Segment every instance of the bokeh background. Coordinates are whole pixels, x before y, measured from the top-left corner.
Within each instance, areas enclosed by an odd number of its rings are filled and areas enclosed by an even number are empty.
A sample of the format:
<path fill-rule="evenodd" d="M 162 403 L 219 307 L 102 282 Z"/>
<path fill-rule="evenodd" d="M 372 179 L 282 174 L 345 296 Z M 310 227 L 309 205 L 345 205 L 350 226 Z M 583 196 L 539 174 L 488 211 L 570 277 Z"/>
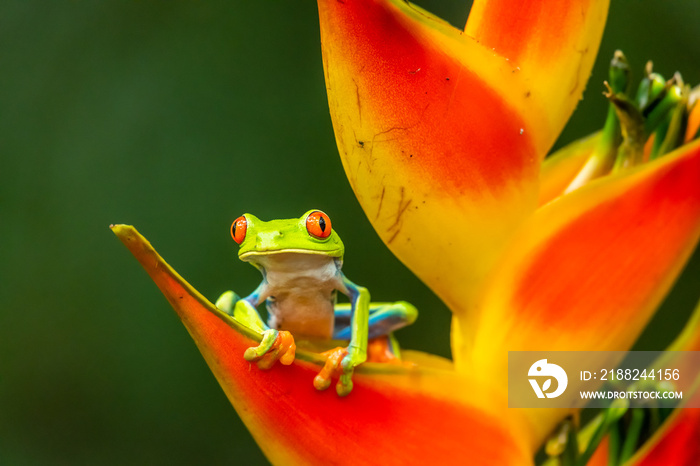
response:
<path fill-rule="evenodd" d="M 324 87 L 315 1 L 115 1 L 81 0 L 48 2 L 7 0 L 0 3 L 0 318 L 0 465 L 86 464 L 266 464 L 265 459 L 240 421 L 178 319 L 143 270 L 107 228 L 112 223 L 133 223 L 186 279 L 212 300 L 228 288 L 246 294 L 260 282 L 258 271 L 238 261 L 228 225 L 242 212 L 251 212 L 264 219 L 296 217 L 312 207 L 328 212 L 346 244 L 346 274 L 368 287 L 376 300 L 406 299 L 423 312 L 417 324 L 398 333 L 404 346 L 449 356 L 449 311 L 384 248 L 361 211 L 344 176 L 333 137 Z M 668 76 L 679 69 L 688 82 L 700 83 L 700 4 L 695 1 L 614 0 L 596 68 L 584 98 L 557 145 L 590 133 L 602 125 L 606 103 L 601 94 L 607 63 L 616 47 L 625 50 L 639 78 L 646 59 L 654 59 L 658 71 Z M 700 261 L 697 254 L 637 347 L 660 350 L 680 328 L 699 297 Z M 463 0 L 424 0 L 417 3 L 463 26 L 469 8 Z"/>

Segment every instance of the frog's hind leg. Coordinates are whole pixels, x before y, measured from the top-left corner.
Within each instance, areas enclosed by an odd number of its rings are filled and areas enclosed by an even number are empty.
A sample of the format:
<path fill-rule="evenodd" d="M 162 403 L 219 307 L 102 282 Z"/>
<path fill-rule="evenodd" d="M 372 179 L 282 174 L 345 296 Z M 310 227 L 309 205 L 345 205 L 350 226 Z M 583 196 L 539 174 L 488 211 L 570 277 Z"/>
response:
<path fill-rule="evenodd" d="M 368 361 L 379 362 L 390 362 L 397 361 L 400 357 L 399 345 L 391 332 L 411 324 L 416 320 L 418 312 L 414 306 L 404 301 L 390 303 L 370 303 L 368 330 Z M 352 313 L 350 304 L 336 304 L 335 309 L 335 324 L 334 339 L 349 340 L 351 333 L 351 321 Z"/>
<path fill-rule="evenodd" d="M 409 303 L 404 301 L 389 303 L 370 303 L 368 326 L 368 338 L 371 339 L 381 336 L 389 335 L 392 332 L 411 324 L 416 320 L 418 313 L 417 309 Z M 351 338 L 351 308 L 350 304 L 336 304 L 335 309 L 335 327 L 333 339 L 348 340 Z"/>

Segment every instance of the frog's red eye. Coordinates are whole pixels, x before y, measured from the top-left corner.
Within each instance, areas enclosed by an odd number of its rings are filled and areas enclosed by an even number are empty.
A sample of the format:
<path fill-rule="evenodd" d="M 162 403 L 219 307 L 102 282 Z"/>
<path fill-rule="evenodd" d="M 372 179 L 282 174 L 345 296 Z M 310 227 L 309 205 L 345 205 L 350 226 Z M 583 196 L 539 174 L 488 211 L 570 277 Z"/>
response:
<path fill-rule="evenodd" d="M 329 237 L 331 233 L 331 222 L 329 217 L 324 213 L 320 211 L 314 211 L 307 216 L 306 223 L 307 231 L 313 236 L 320 239 L 324 239 Z"/>
<path fill-rule="evenodd" d="M 241 244 L 245 238 L 246 233 L 247 229 L 247 221 L 245 216 L 241 216 L 234 221 L 231 226 L 231 235 L 236 243 Z"/>

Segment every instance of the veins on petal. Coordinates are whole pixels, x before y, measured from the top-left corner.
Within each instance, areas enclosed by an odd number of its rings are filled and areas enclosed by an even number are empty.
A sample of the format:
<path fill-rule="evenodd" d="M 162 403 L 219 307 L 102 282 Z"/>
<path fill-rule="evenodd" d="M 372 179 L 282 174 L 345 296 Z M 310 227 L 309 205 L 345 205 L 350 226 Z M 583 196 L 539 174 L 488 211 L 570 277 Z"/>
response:
<path fill-rule="evenodd" d="M 403 214 L 404 214 L 411 203 L 413 199 L 408 199 L 404 201 L 405 193 L 405 188 L 401 187 L 400 193 L 400 197 L 396 217 L 394 222 L 387 230 L 387 232 L 392 232 L 390 231 L 395 230 L 391 237 L 388 239 L 387 244 L 389 244 L 397 237 L 400 232 L 402 228 L 403 222 L 401 222 Z"/>
<path fill-rule="evenodd" d="M 395 131 L 399 130 L 401 131 L 405 131 L 416 125 L 412 125 L 411 127 L 392 127 L 386 130 L 376 133 L 373 138 L 373 142 L 376 141 L 377 137 Z M 380 142 L 388 141 L 391 139 L 381 139 Z"/>
<path fill-rule="evenodd" d="M 581 68 L 583 64 L 583 57 L 589 52 L 589 48 L 587 47 L 583 50 L 575 50 L 576 53 L 580 54 L 580 57 L 575 75 L 576 80 L 575 80 L 573 88 L 570 90 L 569 95 L 573 95 L 579 87 L 581 71 Z"/>
<path fill-rule="evenodd" d="M 372 144 L 377 141 L 377 137 L 396 131 L 407 131 L 412 129 L 416 127 L 424 120 L 424 116 L 430 106 L 428 103 L 422 111 L 420 117 L 418 117 L 418 121 L 408 126 L 394 126 L 382 131 L 375 133 L 372 139 Z M 379 142 L 386 142 L 394 140 L 394 138 L 390 139 L 379 139 Z"/>
<path fill-rule="evenodd" d="M 385 194 L 386 187 L 383 185 L 378 205 L 377 214 L 376 213 L 375 221 L 378 219 L 381 211 L 384 198 Z"/>
<path fill-rule="evenodd" d="M 356 90 L 356 96 L 358 112 L 359 121 L 360 125 L 362 121 L 362 106 L 359 87 L 355 79 L 353 77 L 352 81 L 355 86 Z"/>

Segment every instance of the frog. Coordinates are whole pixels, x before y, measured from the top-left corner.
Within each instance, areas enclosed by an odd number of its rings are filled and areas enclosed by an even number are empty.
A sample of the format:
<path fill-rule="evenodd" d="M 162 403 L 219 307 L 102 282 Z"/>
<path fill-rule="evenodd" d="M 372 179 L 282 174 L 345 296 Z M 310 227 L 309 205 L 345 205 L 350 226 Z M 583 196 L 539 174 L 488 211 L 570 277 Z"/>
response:
<path fill-rule="evenodd" d="M 285 366 L 293 363 L 296 349 L 295 337 L 310 341 L 327 341 L 342 340 L 349 343 L 321 353 L 325 360 L 323 367 L 313 381 L 316 390 L 326 390 L 332 383 L 332 376 L 339 374 L 336 391 L 339 396 L 347 396 L 353 389 L 352 377 L 356 367 L 368 360 L 382 362 L 400 362 L 400 350 L 393 332 L 414 322 L 418 314 L 417 308 L 405 301 L 371 303 L 368 289 L 349 280 L 342 271 L 344 245 L 338 233 L 333 229 L 329 216 L 322 211 L 313 208 L 298 218 L 263 221 L 248 212 L 231 223 L 231 237 L 239 245 L 238 258 L 256 267 L 262 274 L 262 282 L 253 292 L 242 298 L 232 291 L 224 292 L 216 302 L 216 306 L 243 325 L 262 334 L 260 345 L 247 348 L 243 356 L 247 361 L 256 363 L 262 369 L 269 369 L 278 361 Z M 257 309 L 264 301 L 269 318 L 264 321 Z M 349 303 L 337 303 L 338 292 L 348 297 Z"/>

